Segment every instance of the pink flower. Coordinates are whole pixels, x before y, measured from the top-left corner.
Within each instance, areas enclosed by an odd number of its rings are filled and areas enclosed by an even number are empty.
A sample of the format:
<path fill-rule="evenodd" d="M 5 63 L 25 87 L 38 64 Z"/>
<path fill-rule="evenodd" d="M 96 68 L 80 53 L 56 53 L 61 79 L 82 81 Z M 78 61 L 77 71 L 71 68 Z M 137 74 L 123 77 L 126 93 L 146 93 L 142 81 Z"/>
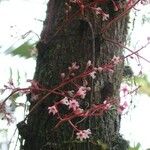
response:
<path fill-rule="evenodd" d="M 99 7 L 95 8 L 92 9 L 95 11 L 96 15 L 98 15 L 102 13 L 102 9 Z"/>
<path fill-rule="evenodd" d="M 114 55 L 113 59 L 111 60 L 116 66 L 119 62 L 120 64 L 120 60 L 121 62 L 119 55 L 118 57 Z"/>
<path fill-rule="evenodd" d="M 69 102 L 67 97 L 66 97 L 64 98 L 60 101 L 60 102 L 65 105 L 69 105 Z"/>
<path fill-rule="evenodd" d="M 125 84 L 126 85 L 122 85 L 120 89 L 120 92 L 123 92 L 123 95 L 126 96 L 129 92 L 129 86 Z"/>
<path fill-rule="evenodd" d="M 80 69 L 79 68 L 79 64 L 78 66 L 76 62 L 73 62 L 71 67 L 67 68 L 71 71 Z"/>
<path fill-rule="evenodd" d="M 87 88 L 82 86 L 81 86 L 78 91 L 77 90 L 76 96 L 80 96 L 83 100 L 85 98 L 86 94 L 86 92 Z"/>
<path fill-rule="evenodd" d="M 86 129 L 88 130 L 83 130 L 83 131 L 86 135 L 87 133 L 88 138 L 87 136 L 88 139 L 90 137 L 88 135 L 90 135 L 92 134 L 90 129 Z"/>
<path fill-rule="evenodd" d="M 58 114 L 58 111 L 56 107 L 55 106 L 54 104 L 53 106 L 49 107 L 48 106 L 49 114 L 52 113 L 54 116 L 57 112 Z"/>
<path fill-rule="evenodd" d="M 93 71 L 89 74 L 94 80 L 96 78 L 96 74 L 95 76 L 96 72 L 97 71 Z"/>
<path fill-rule="evenodd" d="M 103 103 L 105 106 L 104 105 L 104 110 L 108 110 L 113 106 L 105 100 Z"/>
<path fill-rule="evenodd" d="M 104 21 L 109 19 L 109 14 L 103 13 L 102 16 L 102 20 Z"/>
<path fill-rule="evenodd" d="M 80 131 L 76 133 L 77 137 L 75 137 L 81 141 L 83 141 L 83 139 L 85 139 L 89 138 L 89 135 L 91 135 L 91 130 L 89 129 L 85 130 L 80 130 Z"/>
<path fill-rule="evenodd" d="M 79 114 L 83 113 L 84 110 L 80 108 L 77 108 L 74 112 L 75 114 Z"/>
<path fill-rule="evenodd" d="M 119 106 L 117 112 L 118 110 L 119 115 L 120 114 L 128 107 L 128 105 L 126 101 L 121 105 Z"/>
<path fill-rule="evenodd" d="M 89 67 L 93 64 L 92 63 L 90 59 L 87 63 L 87 67 Z"/>
<path fill-rule="evenodd" d="M 102 67 L 98 67 L 97 69 L 100 73 L 104 70 L 103 69 Z"/>
<path fill-rule="evenodd" d="M 69 101 L 69 109 L 73 109 L 73 111 L 76 111 L 79 107 L 79 105 L 78 101 L 77 101 L 74 99 L 73 99 Z"/>
<path fill-rule="evenodd" d="M 106 14 L 100 7 L 94 8 L 96 7 L 91 8 L 95 11 L 96 15 L 102 15 L 102 19 L 103 21 L 108 20 L 109 16 L 109 14 Z"/>

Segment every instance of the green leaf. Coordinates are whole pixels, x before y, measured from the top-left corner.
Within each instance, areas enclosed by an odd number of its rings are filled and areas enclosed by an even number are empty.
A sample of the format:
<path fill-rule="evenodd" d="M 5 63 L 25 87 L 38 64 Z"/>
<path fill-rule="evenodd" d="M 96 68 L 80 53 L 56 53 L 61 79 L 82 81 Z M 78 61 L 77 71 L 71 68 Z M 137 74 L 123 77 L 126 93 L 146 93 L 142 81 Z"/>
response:
<path fill-rule="evenodd" d="M 140 150 L 141 144 L 139 143 L 137 143 L 137 145 L 133 147 L 131 147 L 127 150 Z"/>
<path fill-rule="evenodd" d="M 142 25 L 146 22 L 148 22 L 149 24 L 150 20 L 150 12 L 148 12 L 145 16 L 145 13 L 142 17 Z"/>
<path fill-rule="evenodd" d="M 146 75 L 145 75 L 142 77 L 136 76 L 134 80 L 135 80 L 136 84 L 137 84 L 141 86 L 138 92 L 142 94 L 148 94 L 146 95 L 150 96 L 150 83 Z"/>
<path fill-rule="evenodd" d="M 101 150 L 105 150 L 109 148 L 108 147 L 107 144 L 104 143 L 99 139 L 98 138 L 97 143 L 100 147 Z"/>
<path fill-rule="evenodd" d="M 23 44 L 16 48 L 12 47 L 14 46 L 10 47 L 8 50 L 7 49 L 5 53 L 7 54 L 11 54 L 15 56 L 15 55 L 19 55 L 21 57 L 29 58 L 34 56 L 30 53 L 32 53 L 32 49 L 34 48 L 35 43 L 30 43 L 30 40 L 27 41 L 23 43 Z"/>

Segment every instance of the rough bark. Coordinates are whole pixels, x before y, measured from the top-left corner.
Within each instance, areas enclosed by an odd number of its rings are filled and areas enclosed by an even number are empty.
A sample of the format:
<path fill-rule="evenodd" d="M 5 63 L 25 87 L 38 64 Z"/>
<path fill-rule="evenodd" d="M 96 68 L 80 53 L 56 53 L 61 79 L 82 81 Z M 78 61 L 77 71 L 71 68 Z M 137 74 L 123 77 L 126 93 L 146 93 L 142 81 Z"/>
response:
<path fill-rule="evenodd" d="M 88 60 L 93 60 L 96 65 L 102 65 L 111 60 L 114 55 L 118 56 L 122 56 L 123 49 L 105 40 L 104 35 L 111 39 L 118 40 L 122 43 L 124 43 L 126 39 L 128 18 L 127 16 L 112 24 L 108 30 L 103 35 L 99 31 L 108 24 L 109 21 L 104 21 L 100 18 L 96 18 L 92 13 L 87 13 L 85 18 L 81 17 L 76 17 L 67 22 L 61 27 L 65 19 L 65 5 L 65 0 L 49 0 L 47 7 L 47 14 L 40 40 L 37 45 L 38 52 L 36 70 L 34 80 L 38 81 L 44 87 L 50 88 L 59 83 L 60 78 L 59 77 L 60 73 L 64 71 L 72 62 L 77 62 L 80 64 L 81 68 L 85 66 Z M 21 149 L 28 150 L 77 150 L 95 150 L 99 149 L 120 150 L 127 150 L 127 144 L 119 134 L 120 116 L 114 111 L 111 115 L 107 113 L 100 117 L 95 117 L 91 119 L 86 119 L 84 123 L 85 127 L 93 129 L 93 136 L 92 140 L 88 140 L 80 143 L 78 142 L 72 141 L 72 128 L 67 124 L 62 125 L 56 130 L 54 130 L 57 120 L 47 113 L 47 107 L 55 101 L 58 97 L 51 95 L 29 116 L 27 122 L 24 123 L 25 133 L 20 132 L 20 134 L 25 140 L 25 142 Z M 123 63 L 116 67 L 114 74 L 103 73 L 96 77 L 93 82 L 93 92 L 92 99 L 89 98 L 89 103 L 93 101 L 98 102 L 103 102 L 107 97 L 118 98 L 119 94 L 118 90 L 121 82 L 123 69 Z M 109 11 L 111 19 L 118 14 L 112 10 L 112 2 L 107 2 L 109 3 L 103 7 Z M 34 106 L 36 102 L 31 102 L 30 110 Z M 107 144 L 107 148 L 103 145 Z"/>

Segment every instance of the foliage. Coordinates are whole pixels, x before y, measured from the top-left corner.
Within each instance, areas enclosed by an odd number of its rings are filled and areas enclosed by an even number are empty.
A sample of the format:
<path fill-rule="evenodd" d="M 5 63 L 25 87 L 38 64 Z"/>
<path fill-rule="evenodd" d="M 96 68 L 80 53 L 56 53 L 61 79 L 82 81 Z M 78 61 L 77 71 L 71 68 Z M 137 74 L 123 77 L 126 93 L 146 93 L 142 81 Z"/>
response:
<path fill-rule="evenodd" d="M 140 150 L 141 144 L 140 143 L 136 143 L 138 144 L 133 147 L 131 147 L 127 150 Z"/>
<path fill-rule="evenodd" d="M 150 96 L 150 81 L 148 79 L 147 75 L 142 75 L 144 76 L 135 76 L 133 80 L 134 80 L 134 82 L 140 86 L 139 91 L 140 94 L 145 94 L 149 96 Z"/>
<path fill-rule="evenodd" d="M 34 57 L 35 56 L 34 45 L 37 43 L 31 43 L 30 40 L 28 40 L 26 41 L 18 47 L 16 48 L 13 47 L 13 46 L 8 49 L 5 53 L 8 54 L 12 54 L 13 56 L 18 55 L 18 56 L 27 58 Z"/>
<path fill-rule="evenodd" d="M 148 78 L 148 75 L 144 74 L 140 75 L 134 75 L 134 72 L 133 72 L 131 67 L 129 66 L 124 66 L 124 70 L 123 75 L 125 80 L 124 81 L 130 86 L 132 85 L 139 86 L 139 88 L 137 92 L 140 94 L 145 94 L 149 96 L 150 96 L 150 82 Z"/>
<path fill-rule="evenodd" d="M 150 12 L 148 13 L 143 15 L 142 18 L 142 24 L 145 24 L 143 23 L 148 22 L 149 24 L 150 20 Z"/>

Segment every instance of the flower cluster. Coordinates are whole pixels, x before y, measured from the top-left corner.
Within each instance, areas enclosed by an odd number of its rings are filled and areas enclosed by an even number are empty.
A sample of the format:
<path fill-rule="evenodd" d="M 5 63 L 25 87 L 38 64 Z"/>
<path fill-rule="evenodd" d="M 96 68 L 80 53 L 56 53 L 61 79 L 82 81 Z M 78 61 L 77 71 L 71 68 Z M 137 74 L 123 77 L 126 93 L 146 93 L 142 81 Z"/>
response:
<path fill-rule="evenodd" d="M 126 101 L 122 104 L 120 104 L 117 110 L 119 114 L 123 114 L 122 113 L 128 106 L 127 102 Z"/>
<path fill-rule="evenodd" d="M 109 98 L 105 100 L 101 103 L 92 103 L 87 100 L 88 94 L 91 90 L 90 84 L 88 82 L 92 80 L 92 81 L 96 79 L 98 73 L 114 73 L 115 66 L 122 62 L 122 59 L 118 56 L 114 56 L 109 63 L 99 66 L 94 66 L 90 60 L 87 62 L 86 69 L 81 73 L 78 71 L 80 67 L 75 61 L 68 68 L 68 73 L 61 73 L 61 82 L 52 89 L 46 89 L 39 85 L 39 83 L 33 80 L 30 80 L 31 86 L 23 89 L 15 87 L 12 80 L 9 81 L 8 85 L 5 85 L 5 89 L 13 91 L 3 102 L 0 102 L 0 112 L 3 116 L 2 119 L 5 118 L 8 120 L 12 120 L 11 114 L 6 107 L 6 101 L 15 93 L 19 91 L 26 93 L 31 92 L 31 101 L 36 102 L 35 106 L 31 109 L 30 113 L 32 113 L 35 108 L 44 100 L 45 100 L 47 95 L 56 94 L 58 99 L 53 101 L 48 108 L 48 112 L 50 115 L 50 117 L 57 117 L 59 123 L 54 127 L 57 127 L 65 122 L 69 123 L 75 132 L 76 138 L 82 141 L 88 139 L 92 133 L 90 129 L 81 130 L 78 124 L 75 124 L 71 121 L 75 118 L 81 119 L 80 122 L 88 117 L 97 116 L 101 116 L 103 113 L 114 109 L 113 104 L 115 104 L 115 108 L 120 115 L 128 106 L 127 102 L 122 103 L 118 105 L 118 102 L 116 105 L 116 100 Z M 108 0 L 96 0 L 87 2 L 82 0 L 69 0 L 65 3 L 66 13 L 69 16 L 71 13 L 72 7 L 76 6 L 79 10 L 77 15 L 88 16 L 84 14 L 89 11 L 97 17 L 100 17 L 104 21 L 111 20 L 108 24 L 108 26 L 101 31 L 103 31 L 109 27 L 113 21 L 116 22 L 116 19 L 112 20 L 111 19 L 107 9 L 105 10 L 104 4 Z M 121 7 L 118 1 L 110 0 L 112 4 L 114 11 L 118 11 Z M 132 6 L 137 2 L 134 0 L 128 0 L 126 5 L 126 9 Z M 121 89 L 124 97 L 130 93 L 127 86 Z M 67 110 L 65 115 L 61 114 L 60 107 L 65 105 Z M 150 0 L 141 0 L 140 2 L 144 5 L 150 3 Z M 49 93 L 41 98 L 39 92 L 42 96 L 41 92 Z M 134 54 L 142 58 L 142 57 L 135 53 L 129 50 L 131 53 L 128 57 Z M 121 17 L 119 15 L 118 19 L 122 17 L 127 13 L 123 12 Z M 68 88 L 64 89 L 66 85 L 69 85 Z M 69 86 L 73 89 L 68 90 Z M 120 46 L 120 42 L 116 43 Z M 82 105 L 86 103 L 86 106 Z M 90 76 L 90 80 L 88 79 Z M 150 40 L 150 38 L 147 39 Z M 71 15 L 74 16 L 76 15 Z"/>
<path fill-rule="evenodd" d="M 96 116 L 100 116 L 104 113 L 112 109 L 113 104 L 117 101 L 116 100 L 111 98 L 106 99 L 104 102 L 95 104 L 91 103 L 86 99 L 90 97 L 88 96 L 87 96 L 90 91 L 91 93 L 91 89 L 89 81 L 91 81 L 91 77 L 94 81 L 95 80 L 97 76 L 97 74 L 102 73 L 113 73 L 116 65 L 118 65 L 121 61 L 120 57 L 116 56 L 114 56 L 110 61 L 109 63 L 99 66 L 94 66 L 90 60 L 87 63 L 85 68 L 86 69 L 81 72 L 79 71 L 80 65 L 75 62 L 74 62 L 69 66 L 67 71 L 65 73 L 61 73 L 60 75 L 61 79 L 60 83 L 50 90 L 42 86 L 37 82 L 33 80 L 28 80 L 31 84 L 32 85 L 27 88 L 15 88 L 14 84 L 11 81 L 9 85 L 10 86 L 6 86 L 7 89 L 11 89 L 14 92 L 22 91 L 27 92 L 31 92 L 31 99 L 35 99 L 37 103 L 33 109 L 31 109 L 30 113 L 35 109 L 38 104 L 38 99 L 40 99 L 40 102 L 46 98 L 46 96 L 40 97 L 43 94 L 39 94 L 44 91 L 48 93 L 46 95 L 55 94 L 60 97 L 56 100 L 53 101 L 47 109 L 50 116 L 51 117 L 55 117 L 58 119 L 58 123 L 56 124 L 55 128 L 59 127 L 62 123 L 67 122 L 69 123 L 71 127 L 75 130 L 76 134 L 76 138 L 82 141 L 90 137 L 91 133 L 92 134 L 90 129 L 85 130 L 81 130 L 80 127 L 73 123 L 72 122 L 73 119 L 77 118 L 81 118 L 80 122 L 81 122 L 85 119 L 84 118 Z M 124 104 L 119 106 L 118 111 L 119 112 L 123 111 L 125 109 L 126 105 Z M 65 108 L 65 113 L 61 114 L 61 108 Z M 5 115 L 9 120 L 10 116 L 8 113 L 4 113 L 7 115 Z M 3 101 L 5 102 L 13 93 L 12 93 Z M 1 104 L 1 111 L 5 110 L 3 108 Z M 72 89 L 67 88 L 71 86 Z M 66 87 L 66 85 L 70 86 Z"/>
<path fill-rule="evenodd" d="M 73 109 L 71 110 L 75 111 L 79 108 L 79 104 L 77 100 L 73 99 L 69 101 L 69 109 Z"/>
<path fill-rule="evenodd" d="M 97 15 L 102 15 L 102 20 L 104 21 L 109 19 L 109 14 L 106 13 L 102 10 L 103 9 L 99 7 L 95 8 L 97 7 L 92 7 L 92 9 L 95 13 Z"/>
<path fill-rule="evenodd" d="M 71 10 L 73 5 L 77 5 L 79 8 L 79 12 L 80 10 L 81 15 L 84 15 L 85 12 L 88 11 L 94 12 L 95 14 L 101 16 L 103 21 L 105 21 L 109 19 L 109 14 L 104 11 L 100 6 L 106 2 L 107 4 L 107 1 L 103 0 L 105 1 L 102 1 L 98 0 L 100 1 L 95 0 L 93 3 L 93 1 L 91 2 L 87 2 L 80 0 L 69 0 L 69 2 L 64 4 L 66 5 L 66 14 L 68 15 Z M 113 0 L 111 0 L 114 11 L 118 11 L 121 8 L 119 3 Z M 100 7 L 97 7 L 98 6 Z"/>
<path fill-rule="evenodd" d="M 58 124 L 54 127 L 57 127 L 64 122 L 69 122 L 76 132 L 77 139 L 81 140 L 81 141 L 88 138 L 91 133 L 90 129 L 84 130 L 80 130 L 77 126 L 72 123 L 71 124 L 71 120 L 77 117 L 85 118 L 95 116 L 100 116 L 105 112 L 109 111 L 112 107 L 112 106 L 115 101 L 115 100 L 110 99 L 112 98 L 106 100 L 102 103 L 98 104 L 92 104 L 90 105 L 88 101 L 86 99 L 87 94 L 91 91 L 91 87 L 89 86 L 88 85 L 88 78 L 90 78 L 95 79 L 98 72 L 99 73 L 105 72 L 109 72 L 113 73 L 114 67 L 116 65 L 120 63 L 120 57 L 114 56 L 110 62 L 109 64 L 104 65 L 96 67 L 94 66 L 90 60 L 87 62 L 85 70 L 80 74 L 76 74 L 80 71 L 76 71 L 79 69 L 79 65 L 75 62 L 71 64 L 72 65 L 68 67 L 68 73 L 61 73 L 62 85 L 64 85 L 64 83 L 72 83 L 73 89 L 71 90 L 67 90 L 67 92 L 64 88 L 63 91 L 61 88 L 57 89 L 57 94 L 61 95 L 63 97 L 56 101 L 55 100 L 54 104 L 48 107 L 48 111 L 50 115 L 55 116 L 59 119 Z M 69 109 L 68 110 L 64 116 L 59 110 L 62 105 L 66 105 L 65 109 Z M 78 80 L 82 81 L 82 85 L 77 82 Z M 88 104 L 85 106 L 81 105 L 84 103 Z M 122 109 L 122 107 L 119 108 Z"/>
<path fill-rule="evenodd" d="M 52 107 L 48 107 L 49 113 L 50 114 L 51 112 L 54 116 L 57 112 L 58 114 L 58 111 L 56 107 L 57 106 L 50 106 Z"/>
<path fill-rule="evenodd" d="M 114 55 L 113 59 L 111 61 L 116 65 L 120 63 L 121 62 L 121 58 Z"/>
<path fill-rule="evenodd" d="M 92 134 L 90 129 L 86 129 L 88 130 L 81 130 L 78 132 L 76 134 L 77 137 L 75 137 L 81 141 L 84 141 L 82 140 L 86 139 L 90 137 L 88 136 Z"/>
<path fill-rule="evenodd" d="M 90 87 L 85 87 L 81 86 L 81 88 L 80 86 L 77 92 L 76 91 L 76 96 L 78 97 L 82 97 L 80 98 L 84 99 L 88 90 L 90 90 Z"/>
<path fill-rule="evenodd" d="M 65 96 L 63 99 L 58 102 L 57 102 L 52 106 L 48 107 L 48 110 L 49 114 L 56 115 L 58 116 L 56 117 L 60 119 L 60 122 L 55 126 L 57 127 L 64 121 L 68 121 L 70 123 L 73 118 L 79 117 L 79 116 L 84 118 L 92 116 L 98 116 L 102 115 L 102 113 L 107 111 L 112 108 L 110 107 L 112 106 L 111 102 L 107 101 L 101 104 L 93 105 L 89 109 L 85 110 L 81 108 L 79 102 L 75 99 L 68 100 L 67 96 L 66 98 Z M 75 137 L 81 141 L 90 137 L 88 136 L 92 134 L 90 129 L 84 130 L 79 130 L 75 124 L 74 126 L 71 122 L 71 126 L 77 131 L 76 136 L 78 137 Z M 69 115 L 63 116 L 61 115 L 57 106 L 60 105 L 60 104 L 68 106 L 68 109 L 72 110 L 73 113 L 67 114 Z"/>
<path fill-rule="evenodd" d="M 123 94 L 123 98 L 124 97 L 128 95 L 130 90 L 129 91 L 129 86 L 126 84 L 121 84 L 120 91 L 120 95 L 122 96 Z"/>
<path fill-rule="evenodd" d="M 13 119 L 12 112 L 9 110 L 10 106 L 9 108 L 5 103 L 1 102 L 0 103 L 0 118 L 3 120 L 7 120 L 8 124 L 12 123 L 13 121 L 14 123 L 14 117 Z"/>

